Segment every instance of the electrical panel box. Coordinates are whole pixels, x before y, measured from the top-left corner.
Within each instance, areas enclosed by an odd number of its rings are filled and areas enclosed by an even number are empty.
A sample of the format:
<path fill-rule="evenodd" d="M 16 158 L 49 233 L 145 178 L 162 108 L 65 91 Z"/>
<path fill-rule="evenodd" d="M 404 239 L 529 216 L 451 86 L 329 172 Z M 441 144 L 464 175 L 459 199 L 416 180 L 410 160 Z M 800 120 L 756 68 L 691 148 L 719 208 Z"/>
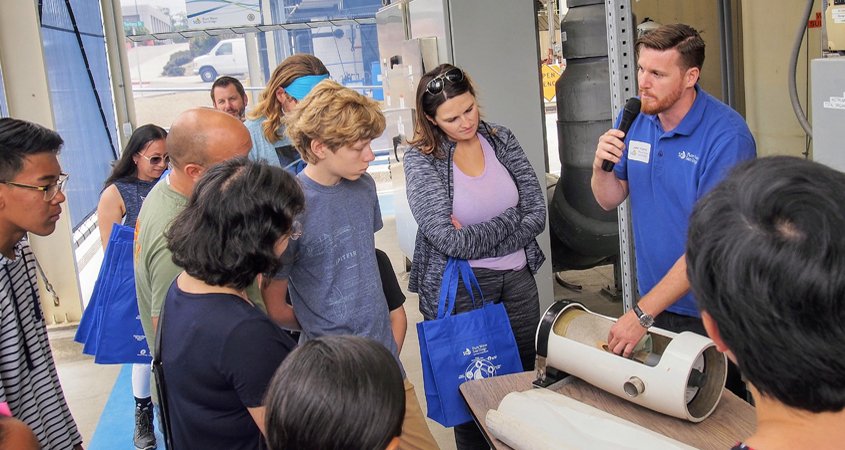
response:
<path fill-rule="evenodd" d="M 825 24 L 829 51 L 845 51 L 845 0 L 836 0 L 827 6 L 825 13 Z"/>
<path fill-rule="evenodd" d="M 827 42 L 828 50 L 835 52 L 845 51 L 845 0 L 838 0 L 826 6 L 828 7 L 825 13 L 825 27 L 827 31 Z"/>
<path fill-rule="evenodd" d="M 811 73 L 813 140 L 813 159 L 845 173 L 845 130 L 843 126 L 845 122 L 845 57 L 826 58 L 814 59 L 811 64 Z"/>

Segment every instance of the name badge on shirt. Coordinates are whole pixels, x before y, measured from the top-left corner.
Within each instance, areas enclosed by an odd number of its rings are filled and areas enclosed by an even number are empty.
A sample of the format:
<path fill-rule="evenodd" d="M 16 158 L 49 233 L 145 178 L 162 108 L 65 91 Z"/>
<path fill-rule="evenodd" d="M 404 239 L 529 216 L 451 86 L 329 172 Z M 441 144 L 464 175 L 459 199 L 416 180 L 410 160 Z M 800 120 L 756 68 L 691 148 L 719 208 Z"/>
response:
<path fill-rule="evenodd" d="M 651 145 L 648 143 L 634 140 L 630 140 L 628 146 L 628 159 L 630 160 L 642 162 L 648 164 L 650 157 Z"/>

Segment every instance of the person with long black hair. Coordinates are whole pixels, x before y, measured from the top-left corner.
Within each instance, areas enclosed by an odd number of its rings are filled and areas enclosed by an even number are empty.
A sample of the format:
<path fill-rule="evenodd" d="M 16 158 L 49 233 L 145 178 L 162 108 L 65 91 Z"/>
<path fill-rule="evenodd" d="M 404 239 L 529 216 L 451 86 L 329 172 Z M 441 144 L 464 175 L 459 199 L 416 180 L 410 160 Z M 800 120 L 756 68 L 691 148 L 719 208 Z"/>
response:
<path fill-rule="evenodd" d="M 143 200 L 167 168 L 169 160 L 165 146 L 166 131 L 162 127 L 152 124 L 147 124 L 137 128 L 132 134 L 120 158 L 115 161 L 112 171 L 104 183 L 104 187 L 97 208 L 97 219 L 103 248 L 106 248 L 113 223 L 120 223 L 134 228 Z"/>
<path fill-rule="evenodd" d="M 132 134 L 121 156 L 115 163 L 111 173 L 105 182 L 97 209 L 97 219 L 103 250 L 107 247 L 113 226 L 118 223 L 134 228 L 142 204 L 147 195 L 166 169 L 169 160 L 165 146 L 165 140 L 167 133 L 163 128 L 153 124 L 147 124 L 137 128 Z M 153 412 L 150 388 L 150 364 L 137 363 L 132 366 L 132 389 L 135 402 L 135 424 L 133 437 L 135 448 L 144 450 L 154 449 L 156 445 L 153 421 Z"/>

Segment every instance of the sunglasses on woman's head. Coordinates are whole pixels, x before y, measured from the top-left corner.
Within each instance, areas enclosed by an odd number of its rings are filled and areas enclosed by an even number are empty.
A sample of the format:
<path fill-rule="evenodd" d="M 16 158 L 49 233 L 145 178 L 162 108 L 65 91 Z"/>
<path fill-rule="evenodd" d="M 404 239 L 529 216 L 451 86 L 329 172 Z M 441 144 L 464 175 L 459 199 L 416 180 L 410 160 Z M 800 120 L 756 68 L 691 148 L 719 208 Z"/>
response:
<path fill-rule="evenodd" d="M 464 80 L 464 74 L 460 68 L 453 68 L 438 75 L 428 82 L 426 86 L 426 90 L 429 94 L 436 95 L 441 93 L 445 86 L 445 82 L 456 83 Z"/>

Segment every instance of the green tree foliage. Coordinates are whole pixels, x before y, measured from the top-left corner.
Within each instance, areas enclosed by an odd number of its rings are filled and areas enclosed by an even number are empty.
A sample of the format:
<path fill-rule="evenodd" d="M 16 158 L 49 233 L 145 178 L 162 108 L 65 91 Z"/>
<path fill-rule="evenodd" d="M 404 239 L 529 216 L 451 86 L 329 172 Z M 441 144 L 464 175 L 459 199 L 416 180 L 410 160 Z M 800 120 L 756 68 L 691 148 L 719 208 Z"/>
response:
<path fill-rule="evenodd" d="M 220 40 L 220 37 L 216 36 L 198 36 L 190 39 L 189 46 L 191 54 L 194 57 L 208 53 Z"/>
<path fill-rule="evenodd" d="M 193 57 L 188 49 L 171 54 L 169 61 L 164 66 L 162 74 L 164 76 L 185 76 L 185 69 L 184 65 L 191 63 Z"/>

